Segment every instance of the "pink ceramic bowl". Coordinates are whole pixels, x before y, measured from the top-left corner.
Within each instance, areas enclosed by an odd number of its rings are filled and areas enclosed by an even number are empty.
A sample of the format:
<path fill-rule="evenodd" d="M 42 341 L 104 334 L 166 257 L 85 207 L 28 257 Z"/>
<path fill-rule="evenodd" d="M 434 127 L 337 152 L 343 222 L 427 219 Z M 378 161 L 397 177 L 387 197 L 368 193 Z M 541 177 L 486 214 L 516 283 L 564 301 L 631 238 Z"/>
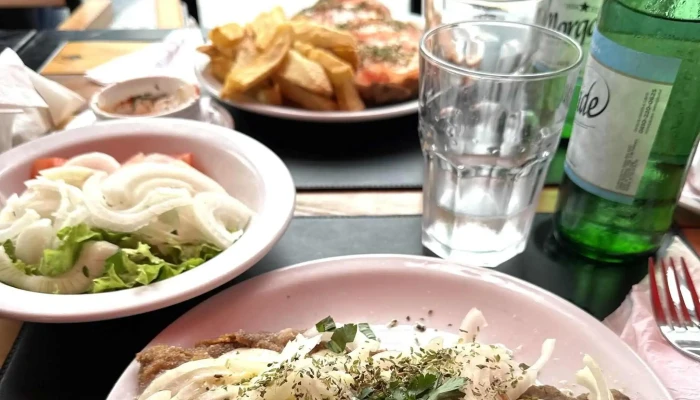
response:
<path fill-rule="evenodd" d="M 24 190 L 23 182 L 30 178 L 30 170 L 35 159 L 46 157 L 71 157 L 82 153 L 96 151 L 108 153 L 121 162 L 138 152 L 183 153 L 193 153 L 196 167 L 217 181 L 231 194 L 256 212 L 243 236 L 222 254 L 199 267 L 175 277 L 143 287 L 100 294 L 58 295 L 37 293 L 18 289 L 0 283 L 0 316 L 32 321 L 51 322 L 72 322 L 108 319 L 146 312 L 181 302 L 206 292 L 234 278 L 249 268 L 265 255 L 283 234 L 292 216 L 295 202 L 295 190 L 289 170 L 274 153 L 258 142 L 238 132 L 207 123 L 177 119 L 159 118 L 103 122 L 95 125 L 68 130 L 33 141 L 0 155 L 0 201 L 3 205 L 10 195 Z"/>

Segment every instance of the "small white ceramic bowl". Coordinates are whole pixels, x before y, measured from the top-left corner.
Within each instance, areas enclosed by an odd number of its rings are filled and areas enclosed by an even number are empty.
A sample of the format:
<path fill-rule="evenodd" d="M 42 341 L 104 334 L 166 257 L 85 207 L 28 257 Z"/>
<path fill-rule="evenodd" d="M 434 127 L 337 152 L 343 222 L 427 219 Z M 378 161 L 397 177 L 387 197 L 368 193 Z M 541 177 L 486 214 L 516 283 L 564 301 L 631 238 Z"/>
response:
<path fill-rule="evenodd" d="M 95 294 L 63 295 L 38 293 L 19 289 L 0 283 L 0 316 L 27 321 L 52 322 L 78 322 L 109 319 L 151 311 L 184 301 L 211 290 L 244 272 L 264 256 L 280 238 L 291 220 L 295 202 L 295 189 L 290 173 L 282 161 L 269 149 L 255 140 L 235 131 L 208 123 L 170 118 L 109 121 L 60 132 L 24 144 L 0 155 L 0 202 L 3 206 L 10 195 L 24 191 L 24 181 L 28 180 L 34 159 L 50 157 L 68 157 L 95 151 L 107 153 L 122 162 L 138 152 L 158 152 L 168 154 L 193 153 L 195 166 L 219 183 L 232 195 L 256 212 L 241 238 L 218 256 L 198 267 L 177 276 L 142 287 Z"/>
<path fill-rule="evenodd" d="M 161 117 L 171 117 L 197 120 L 201 120 L 200 99 L 200 89 L 196 86 L 178 78 L 166 76 L 154 76 L 128 80 L 112 84 L 101 90 L 92 97 L 89 106 L 99 120 L 146 118 Z M 139 115 L 132 115 L 107 111 L 121 102 L 133 97 L 143 95 L 175 95 L 180 98 L 181 102 L 177 107 L 158 113 Z"/>

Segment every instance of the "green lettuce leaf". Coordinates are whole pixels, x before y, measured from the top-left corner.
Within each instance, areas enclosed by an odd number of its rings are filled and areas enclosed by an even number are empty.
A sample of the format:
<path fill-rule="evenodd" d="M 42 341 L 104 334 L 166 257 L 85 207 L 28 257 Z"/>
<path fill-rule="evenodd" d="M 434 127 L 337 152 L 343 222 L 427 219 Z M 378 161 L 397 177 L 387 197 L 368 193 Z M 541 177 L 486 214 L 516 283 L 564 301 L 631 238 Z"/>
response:
<path fill-rule="evenodd" d="M 76 226 L 63 228 L 56 235 L 61 241 L 57 249 L 45 249 L 41 261 L 36 269 L 37 273 L 44 276 L 57 276 L 62 274 L 72 268 L 79 255 L 84 243 L 93 240 L 101 240 L 102 237 L 100 233 L 90 229 L 87 225 L 82 224 Z"/>
<path fill-rule="evenodd" d="M 106 271 L 103 276 L 94 280 L 92 292 L 96 293 L 129 288 L 167 279 L 199 266 L 222 251 L 212 245 L 162 245 L 158 247 L 153 247 L 140 241 L 135 248 L 123 248 L 114 255 L 106 260 Z"/>
<path fill-rule="evenodd" d="M 208 244 L 166 244 L 151 246 L 143 242 L 138 235 L 91 228 L 84 224 L 61 229 L 56 235 L 61 241 L 57 249 L 45 249 L 40 264 L 29 265 L 16 258 L 14 244 L 9 240 L 1 244 L 17 268 L 29 275 L 58 276 L 72 268 L 80 254 L 83 244 L 89 241 L 107 241 L 120 247 L 119 251 L 105 261 L 105 270 L 104 275 L 94 280 L 91 292 L 96 293 L 134 287 L 148 284 L 175 276 L 200 265 L 221 253 L 221 249 Z"/>

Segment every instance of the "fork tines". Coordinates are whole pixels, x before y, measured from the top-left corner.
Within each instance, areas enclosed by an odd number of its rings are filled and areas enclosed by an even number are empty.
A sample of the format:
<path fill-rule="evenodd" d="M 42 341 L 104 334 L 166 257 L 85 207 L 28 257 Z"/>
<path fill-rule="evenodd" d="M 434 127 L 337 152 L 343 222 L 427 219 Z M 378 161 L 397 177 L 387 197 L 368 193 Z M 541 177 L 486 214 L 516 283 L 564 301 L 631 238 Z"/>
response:
<path fill-rule="evenodd" d="M 669 265 L 661 259 L 659 272 L 653 258 L 649 258 L 649 271 L 651 298 L 656 322 L 664 338 L 675 348 L 687 356 L 700 361 L 700 302 L 697 291 L 684 259 L 680 258 L 681 267 L 676 267 L 674 260 L 670 260 Z M 662 284 L 658 284 L 657 280 L 660 275 Z M 659 294 L 660 289 L 663 293 Z"/>
<path fill-rule="evenodd" d="M 660 263 L 660 273 L 662 283 L 661 288 L 657 281 L 658 272 L 653 258 L 649 258 L 649 272 L 652 303 L 657 323 L 666 325 L 671 328 L 692 329 L 700 329 L 700 301 L 684 257 L 680 261 L 681 266 L 677 267 L 673 259 L 670 260 L 669 265 L 662 259 Z M 663 302 L 659 292 L 659 287 L 663 292 L 664 301 Z"/>

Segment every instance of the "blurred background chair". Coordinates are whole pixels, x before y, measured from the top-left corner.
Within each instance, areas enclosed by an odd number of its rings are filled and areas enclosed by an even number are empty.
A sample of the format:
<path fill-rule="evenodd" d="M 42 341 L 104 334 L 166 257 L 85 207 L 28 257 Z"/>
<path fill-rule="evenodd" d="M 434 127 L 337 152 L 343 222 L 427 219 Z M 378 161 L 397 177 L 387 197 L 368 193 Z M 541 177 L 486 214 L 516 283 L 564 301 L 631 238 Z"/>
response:
<path fill-rule="evenodd" d="M 52 29 L 65 30 L 110 29 L 177 29 L 196 22 L 197 12 L 196 0 L 35 0 L 0 0 L 0 30 L 27 29 L 48 30 Z"/>

